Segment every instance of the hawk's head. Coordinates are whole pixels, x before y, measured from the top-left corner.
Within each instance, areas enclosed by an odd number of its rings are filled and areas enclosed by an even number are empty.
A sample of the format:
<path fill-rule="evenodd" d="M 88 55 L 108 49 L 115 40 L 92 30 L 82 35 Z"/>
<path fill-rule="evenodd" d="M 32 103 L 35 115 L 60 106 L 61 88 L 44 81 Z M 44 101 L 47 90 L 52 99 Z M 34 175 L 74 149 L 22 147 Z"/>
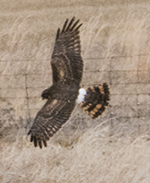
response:
<path fill-rule="evenodd" d="M 42 99 L 49 99 L 51 95 L 50 94 L 50 88 L 52 87 L 48 88 L 47 89 L 43 91 L 41 95 Z"/>

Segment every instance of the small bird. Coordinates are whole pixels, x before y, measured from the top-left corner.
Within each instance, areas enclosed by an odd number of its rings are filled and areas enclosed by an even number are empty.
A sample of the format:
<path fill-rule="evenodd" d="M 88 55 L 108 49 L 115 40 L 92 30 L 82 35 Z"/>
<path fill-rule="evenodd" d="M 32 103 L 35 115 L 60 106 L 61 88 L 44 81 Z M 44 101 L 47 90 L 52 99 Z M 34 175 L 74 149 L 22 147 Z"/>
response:
<path fill-rule="evenodd" d="M 69 118 L 77 102 L 89 115 L 93 120 L 103 113 L 110 99 L 110 94 L 108 85 L 105 83 L 98 85 L 94 85 L 85 89 L 80 87 L 83 71 L 83 61 L 81 55 L 80 40 L 79 33 L 79 29 L 83 23 L 79 23 L 79 19 L 75 21 L 75 16 L 69 21 L 67 18 L 62 29 L 58 28 L 57 32 L 56 37 L 54 48 L 51 59 L 53 85 L 42 92 L 41 98 L 47 100 L 45 104 L 37 114 L 35 118 L 32 126 L 28 133 L 31 137 L 30 141 L 33 142 L 35 147 L 39 146 L 41 149 L 43 145 L 47 148 L 47 142 L 61 127 Z"/>

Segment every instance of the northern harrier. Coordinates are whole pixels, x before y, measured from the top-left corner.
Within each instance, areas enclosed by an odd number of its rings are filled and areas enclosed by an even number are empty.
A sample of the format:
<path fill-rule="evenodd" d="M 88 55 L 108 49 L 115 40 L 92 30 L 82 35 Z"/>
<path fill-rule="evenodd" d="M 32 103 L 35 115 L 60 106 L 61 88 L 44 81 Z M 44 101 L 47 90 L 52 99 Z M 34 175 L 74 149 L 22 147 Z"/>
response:
<path fill-rule="evenodd" d="M 107 84 L 103 83 L 102 85 L 92 86 L 86 89 L 80 87 L 80 83 L 82 78 L 83 68 L 83 61 L 82 61 L 80 45 L 79 30 L 82 24 L 79 24 L 79 20 L 75 21 L 74 16 L 69 23 L 68 18 L 64 24 L 62 30 L 58 29 L 57 32 L 54 49 L 51 60 L 51 64 L 53 76 L 53 85 L 47 89 L 42 92 L 42 98 L 47 100 L 45 104 L 35 117 L 33 125 L 28 133 L 31 137 L 30 141 L 34 143 L 35 147 L 38 146 L 42 149 L 42 145 L 47 146 L 47 142 L 61 127 L 69 118 L 75 106 L 76 102 L 94 119 L 101 115 L 105 108 L 108 104 L 109 98 L 109 89 Z"/>

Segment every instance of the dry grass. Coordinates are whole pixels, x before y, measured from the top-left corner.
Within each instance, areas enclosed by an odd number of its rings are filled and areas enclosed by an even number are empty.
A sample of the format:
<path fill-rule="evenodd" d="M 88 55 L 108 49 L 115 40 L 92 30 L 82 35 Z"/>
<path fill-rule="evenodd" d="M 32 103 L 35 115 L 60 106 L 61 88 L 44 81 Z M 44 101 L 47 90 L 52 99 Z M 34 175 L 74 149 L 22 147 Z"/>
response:
<path fill-rule="evenodd" d="M 39 148 L 35 148 L 27 141 L 25 136 L 22 138 L 17 137 L 14 143 L 6 143 L 1 142 L 1 152 L 0 156 L 1 160 L 0 169 L 0 178 L 1 182 L 9 182 L 13 183 L 26 182 L 43 182 L 41 183 L 48 182 L 66 183 L 81 182 L 107 183 L 110 182 L 115 183 L 119 182 L 126 183 L 132 182 L 133 183 L 148 183 L 150 179 L 150 140 L 150 136 L 140 136 L 134 140 L 129 137 L 119 140 L 114 137 L 110 137 L 107 135 L 109 130 L 107 126 L 104 128 L 100 125 L 93 129 L 89 130 L 80 137 L 78 141 L 70 146 L 66 147 L 62 146 L 57 143 L 49 143 L 48 147 L 41 150 Z"/>
<path fill-rule="evenodd" d="M 145 109 L 150 108 L 148 91 L 150 87 L 147 85 L 142 88 L 140 94 L 140 82 L 150 83 L 150 79 L 149 74 L 150 66 L 148 61 L 150 58 L 149 52 L 150 48 L 150 18 L 149 14 L 150 4 L 148 0 L 133 2 L 117 0 L 102 0 L 74 1 L 54 1 L 16 0 L 10 1 L 6 0 L 1 2 L 0 23 L 0 60 L 4 60 L 0 64 L 0 74 L 2 73 L 0 80 L 0 94 L 2 107 L 0 110 L 0 135 L 2 135 L 0 142 L 0 182 L 5 183 L 30 183 L 28 182 L 44 183 L 150 183 L 150 156 L 149 113 Z M 29 117 L 33 118 L 37 111 L 43 104 L 39 99 L 40 92 L 48 85 L 46 84 L 52 82 L 50 76 L 51 72 L 49 64 L 50 58 L 50 54 L 53 48 L 55 33 L 58 27 L 65 19 L 74 15 L 84 23 L 81 29 L 82 54 L 85 61 L 85 71 L 83 79 L 83 85 L 87 85 L 98 82 L 107 77 L 98 72 L 98 78 L 95 72 L 91 77 L 88 72 L 94 71 L 100 66 L 101 71 L 109 71 L 110 67 L 109 57 L 119 57 L 117 61 L 112 62 L 111 70 L 121 71 L 131 70 L 126 76 L 121 79 L 115 75 L 111 80 L 112 84 L 127 83 L 133 80 L 133 85 L 138 84 L 136 96 L 133 86 L 130 97 L 129 89 L 125 88 L 128 95 L 121 99 L 117 99 L 120 94 L 124 94 L 119 87 L 111 88 L 111 94 L 117 92 L 118 96 L 111 97 L 111 105 L 121 105 L 111 113 L 109 108 L 102 117 L 93 122 L 84 114 L 79 117 L 84 117 L 83 123 L 74 120 L 78 119 L 78 109 L 73 115 L 74 118 L 67 123 L 64 128 L 49 141 L 48 147 L 41 150 L 32 146 L 29 142 L 29 138 L 25 135 L 31 125 L 26 123 Z M 133 105 L 133 111 L 124 110 L 123 103 Z M 135 116 L 136 110 L 139 106 L 144 108 L 140 108 L 142 118 Z M 134 79 L 133 75 L 129 76 L 130 72 L 133 73 L 139 69 L 137 84 L 137 71 Z M 141 58 L 141 62 L 138 66 L 137 61 L 138 55 L 145 55 Z M 28 87 L 27 91 L 25 87 L 25 76 L 27 77 Z M 76 129 L 76 132 L 70 131 L 72 123 Z M 103 59 L 105 64 L 100 65 L 100 57 Z M 28 93 L 30 98 L 27 103 L 26 92 Z M 127 60 L 127 65 L 122 65 L 123 60 Z M 37 82 L 41 89 L 36 90 Z M 8 75 L 8 76 L 5 81 L 3 75 Z M 111 116 L 114 116 L 112 125 L 111 120 Z M 92 61 L 98 57 L 98 61 Z M 121 120 L 120 115 L 125 121 Z M 40 64 L 42 60 L 44 64 Z M 101 120 L 103 123 L 99 124 Z"/>
<path fill-rule="evenodd" d="M 1 182 L 19 183 L 38 182 L 46 183 L 47 182 L 64 183 L 85 182 L 106 183 L 110 182 L 115 183 L 119 182 L 126 183 L 130 182 L 135 183 L 148 183 L 150 179 L 150 135 L 141 135 L 135 138 L 129 135 L 119 138 L 115 135 L 109 136 L 111 124 L 104 125 L 110 120 L 108 120 L 95 127 L 96 128 L 89 129 L 78 138 L 72 144 L 68 144 L 68 139 L 63 138 L 59 133 L 48 142 L 48 147 L 41 150 L 40 148 L 35 148 L 29 141 L 29 137 L 20 134 L 25 134 L 26 131 L 20 129 L 13 142 L 7 140 L 7 137 L 0 141 L 0 147 L 1 151 L 0 156 L 0 178 Z M 121 130 L 121 124 L 117 126 Z M 57 135 L 61 138 L 57 140 Z"/>

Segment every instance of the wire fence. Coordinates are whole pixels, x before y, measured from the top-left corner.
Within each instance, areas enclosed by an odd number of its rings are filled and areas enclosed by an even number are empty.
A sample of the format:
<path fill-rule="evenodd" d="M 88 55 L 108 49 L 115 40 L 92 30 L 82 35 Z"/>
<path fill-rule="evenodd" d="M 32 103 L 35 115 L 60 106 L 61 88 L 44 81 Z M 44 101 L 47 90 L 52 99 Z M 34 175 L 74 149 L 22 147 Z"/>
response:
<path fill-rule="evenodd" d="M 81 86 L 88 87 L 93 84 L 97 84 L 105 82 L 109 83 L 111 96 L 110 97 L 110 105 L 101 117 L 97 119 L 97 123 L 101 122 L 107 119 L 110 119 L 109 123 L 110 123 L 113 130 L 115 133 L 119 123 L 128 128 L 141 129 L 141 125 L 146 126 L 146 130 L 150 129 L 150 68 L 149 64 L 150 54 L 138 54 L 140 55 L 124 56 L 117 56 L 93 58 L 85 58 L 84 61 L 85 69 L 83 74 L 83 78 Z M 14 109 L 14 116 L 21 117 L 27 119 L 34 118 L 37 111 L 41 108 L 45 101 L 40 100 L 40 96 L 43 90 L 48 87 L 52 84 L 52 73 L 50 63 L 50 59 L 38 60 L 13 60 L 0 60 L 0 64 L 1 66 L 0 71 L 1 75 L 0 82 L 0 95 L 1 101 L 7 101 Z M 85 113 L 81 113 L 81 110 L 77 108 L 75 113 L 73 116 L 72 121 L 77 120 L 77 119 L 85 123 L 89 117 Z M 1 109 L 2 110 L 6 109 L 9 106 L 2 102 Z M 120 129 L 121 133 L 124 133 L 124 130 Z M 144 59 L 142 60 L 140 59 L 141 55 Z M 129 61 L 125 58 L 130 58 L 130 61 Z M 123 61 L 119 59 L 124 58 Z M 3 115 L 2 118 L 6 118 Z M 135 125 L 135 120 L 136 122 L 136 128 Z M 105 60 L 106 62 L 102 61 Z"/>

